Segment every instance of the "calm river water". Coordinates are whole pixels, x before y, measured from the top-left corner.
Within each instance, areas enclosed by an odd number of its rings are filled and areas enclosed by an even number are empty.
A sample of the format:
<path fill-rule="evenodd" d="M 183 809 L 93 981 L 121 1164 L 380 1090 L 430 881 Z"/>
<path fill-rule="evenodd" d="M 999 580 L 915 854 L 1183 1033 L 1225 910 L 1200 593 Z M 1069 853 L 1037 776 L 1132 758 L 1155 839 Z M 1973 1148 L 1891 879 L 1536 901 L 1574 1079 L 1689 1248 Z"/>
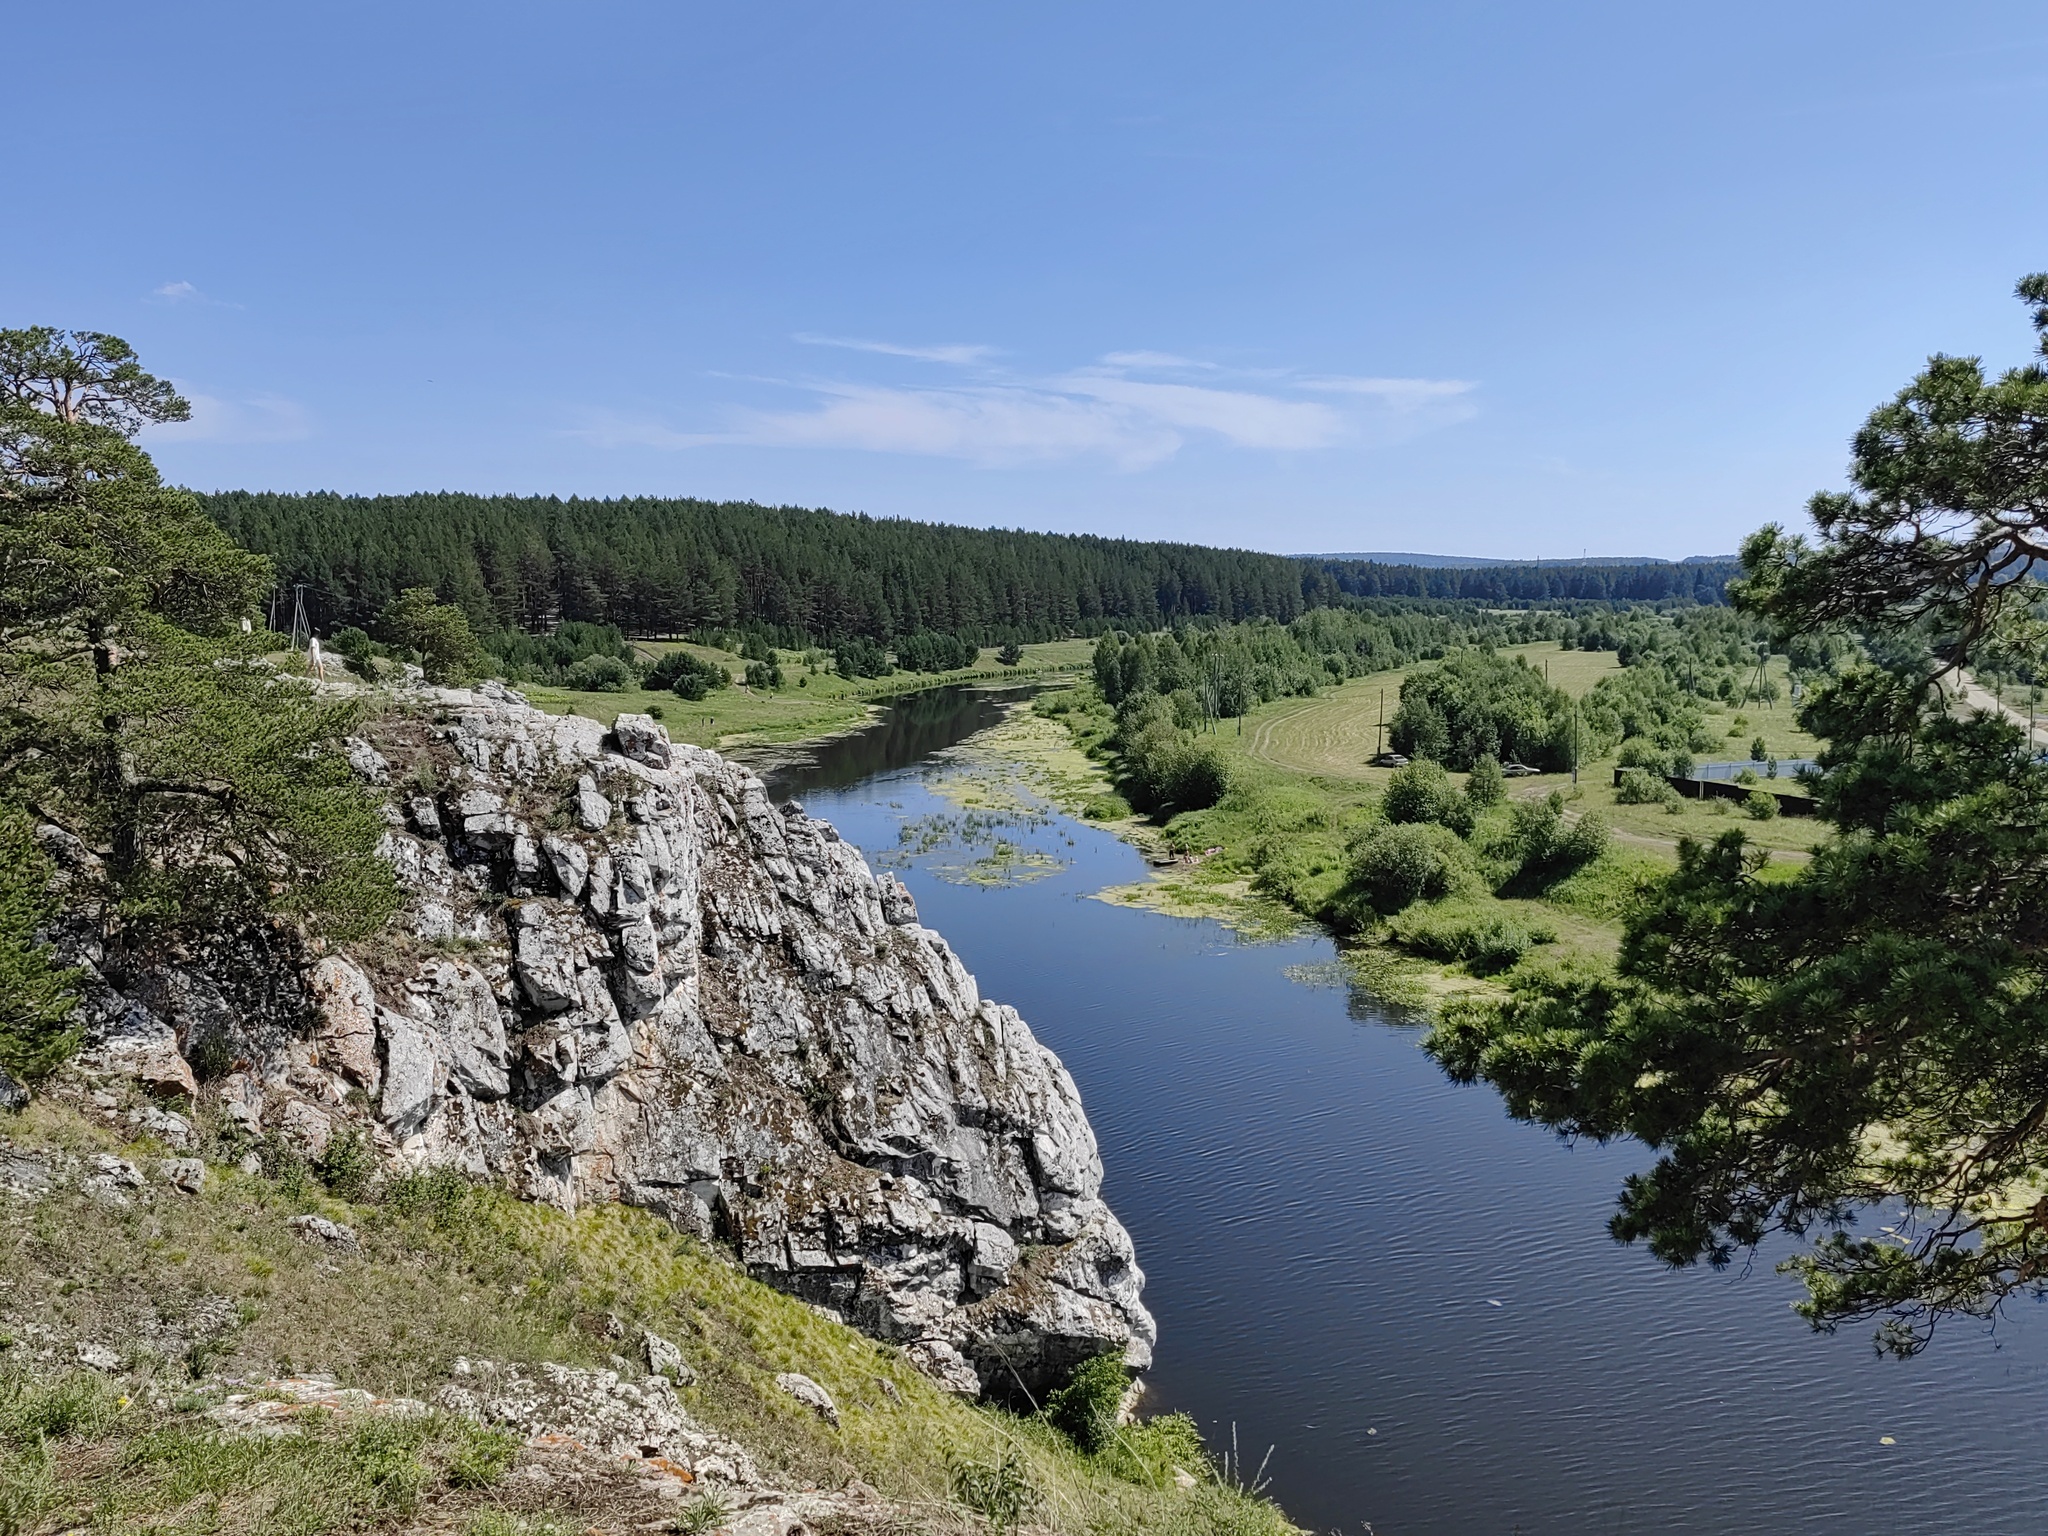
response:
<path fill-rule="evenodd" d="M 1117 908 L 1090 897 L 1145 873 L 1138 853 L 1100 831 L 1057 815 L 995 834 L 1058 859 L 1062 867 L 1029 884 L 959 884 L 959 845 L 905 855 L 903 828 L 955 812 L 931 785 L 954 768 L 927 755 L 991 721 L 988 699 L 950 692 L 916 701 L 918 726 L 844 741 L 775 781 L 910 885 L 926 923 L 945 934 L 989 995 L 1013 1004 L 1073 1071 L 1102 1144 L 1109 1200 L 1133 1233 L 1162 1335 L 1147 1406 L 1195 1414 L 1215 1445 L 1236 1437 L 1253 1465 L 1271 1444 L 1271 1490 L 1300 1524 L 1349 1536 L 1888 1531 L 1998 1533 L 2038 1530 L 2048 1509 L 2048 1321 L 2030 1304 L 1997 1325 L 1951 1322 L 1920 1359 L 1879 1359 L 1864 1328 L 1819 1337 L 1788 1311 L 1797 1291 L 1764 1254 L 1745 1270 L 1671 1272 L 1603 1231 L 1620 1179 L 1646 1161 L 1640 1148 L 1573 1146 L 1507 1119 L 1490 1091 L 1452 1086 L 1420 1051 L 1418 1030 L 1328 980 L 1335 951 L 1325 938 L 1246 943 L 1216 924 Z"/>

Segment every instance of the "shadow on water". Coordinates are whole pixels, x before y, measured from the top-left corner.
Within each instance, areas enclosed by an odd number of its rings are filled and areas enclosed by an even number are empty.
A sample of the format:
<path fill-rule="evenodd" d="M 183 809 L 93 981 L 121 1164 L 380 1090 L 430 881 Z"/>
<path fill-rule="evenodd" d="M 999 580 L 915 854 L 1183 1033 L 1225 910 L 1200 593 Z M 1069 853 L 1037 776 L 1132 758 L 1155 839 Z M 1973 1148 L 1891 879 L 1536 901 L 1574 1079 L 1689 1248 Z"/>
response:
<path fill-rule="evenodd" d="M 915 763 L 1000 722 L 1007 706 L 1040 690 L 1043 685 L 1034 683 L 991 687 L 955 684 L 908 694 L 880 707 L 878 720 L 858 730 L 812 744 L 735 750 L 728 755 L 760 773 L 776 801 L 850 786 Z"/>

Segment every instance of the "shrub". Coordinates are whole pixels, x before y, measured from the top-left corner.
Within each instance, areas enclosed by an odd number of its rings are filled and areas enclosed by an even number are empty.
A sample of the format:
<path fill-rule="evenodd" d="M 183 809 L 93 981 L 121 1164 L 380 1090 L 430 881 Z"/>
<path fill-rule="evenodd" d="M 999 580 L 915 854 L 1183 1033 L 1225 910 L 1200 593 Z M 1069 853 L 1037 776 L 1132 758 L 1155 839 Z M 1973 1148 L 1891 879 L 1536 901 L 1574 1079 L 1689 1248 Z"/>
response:
<path fill-rule="evenodd" d="M 447 1480 L 455 1487 L 476 1489 L 489 1487 L 497 1483 L 514 1464 L 519 1453 L 519 1442 L 513 1435 L 458 1419 L 455 1423 L 456 1443 L 446 1467 Z"/>
<path fill-rule="evenodd" d="M 1353 847 L 1349 872 L 1349 889 L 1372 910 L 1385 915 L 1396 913 L 1418 900 L 1439 898 L 1451 891 L 1457 882 L 1463 850 L 1456 835 L 1440 825 L 1379 823 L 1366 830 Z"/>
<path fill-rule="evenodd" d="M 328 650 L 341 657 L 347 669 L 359 677 L 374 681 L 378 675 L 374 654 L 374 643 L 366 632 L 357 627 L 346 627 L 335 632 L 329 639 Z"/>
<path fill-rule="evenodd" d="M 1381 803 L 1383 813 L 1388 821 L 1395 824 L 1440 823 L 1461 835 L 1470 833 L 1474 824 L 1471 802 L 1452 787 L 1446 770 L 1437 762 L 1422 760 L 1398 769 L 1391 777 Z"/>
<path fill-rule="evenodd" d="M 1133 813 L 1130 803 L 1121 795 L 1112 792 L 1091 797 L 1082 805 L 1082 814 L 1085 819 L 1102 821 L 1126 819 Z"/>
<path fill-rule="evenodd" d="M 1042 1499 L 1030 1479 L 1026 1463 L 1016 1452 L 1006 1450 L 994 1464 L 961 1459 L 951 1465 L 952 1492 L 959 1503 L 984 1517 L 999 1536 L 1017 1531 L 1024 1517 L 1037 1508 Z"/>
<path fill-rule="evenodd" d="M 633 669 L 624 661 L 615 656 L 591 654 L 574 663 L 567 672 L 565 681 L 568 688 L 579 691 L 622 692 L 631 687 L 634 681 Z"/>
<path fill-rule="evenodd" d="M 1014 641 L 1008 641 L 998 650 L 996 659 L 1003 667 L 1014 667 L 1020 664 L 1023 658 L 1022 646 Z"/>
<path fill-rule="evenodd" d="M 779 663 L 755 660 L 749 663 L 746 669 L 745 680 L 749 688 L 760 690 L 780 689 L 783 685 L 784 675 Z"/>
<path fill-rule="evenodd" d="M 1616 788 L 1616 801 L 1621 804 L 1656 804 L 1676 807 L 1682 798 L 1669 783 L 1645 769 L 1637 767 L 1628 767 L 1621 770 Z"/>
<path fill-rule="evenodd" d="M 344 1132 L 333 1136 L 313 1166 L 320 1179 L 333 1194 L 345 1200 L 360 1201 L 367 1196 L 374 1185 L 379 1168 L 379 1159 L 369 1139 L 359 1127 L 351 1127 Z"/>
<path fill-rule="evenodd" d="M 1562 876 L 1598 858 L 1608 846 L 1609 836 L 1605 821 L 1594 813 L 1583 814 L 1569 828 L 1564 823 L 1564 797 L 1555 791 L 1543 800 L 1522 802 L 1512 807 L 1510 825 L 1506 837 L 1492 852 L 1513 866 L 1508 883 L 1543 883 Z"/>
<path fill-rule="evenodd" d="M 1466 962 L 1475 973 L 1490 974 L 1513 967 L 1536 944 L 1554 942 L 1555 932 L 1520 922 L 1509 912 L 1489 906 L 1441 905 L 1413 908 L 1395 918 L 1390 926 L 1393 939 L 1403 947 L 1435 959 Z"/>
<path fill-rule="evenodd" d="M 1042 1415 L 1082 1451 L 1091 1455 L 1103 1449 L 1116 1434 L 1121 1405 L 1129 1386 L 1129 1375 L 1119 1354 L 1107 1353 L 1086 1361 L 1075 1369 L 1066 1384 L 1049 1394 Z"/>
<path fill-rule="evenodd" d="M 1745 813 L 1754 819 L 1762 821 L 1776 818 L 1780 813 L 1780 806 L 1774 794 L 1757 788 L 1747 795 L 1742 802 Z"/>
<path fill-rule="evenodd" d="M 685 700 L 700 701 L 707 693 L 730 686 L 730 677 L 724 668 L 698 657 L 689 651 L 678 648 L 659 657 L 646 672 L 645 681 L 649 688 L 669 690 Z"/>
<path fill-rule="evenodd" d="M 1500 803 L 1506 798 L 1506 783 L 1499 761 L 1492 754 L 1481 754 L 1474 762 L 1464 789 L 1465 796 L 1475 810 L 1484 810 Z"/>
<path fill-rule="evenodd" d="M 1433 758 L 1455 768 L 1468 769 L 1481 755 L 1506 756 L 1541 767 L 1562 768 L 1569 763 L 1571 700 L 1562 690 L 1552 688 L 1525 660 L 1476 649 L 1455 651 L 1438 666 L 1416 670 L 1404 681 L 1391 735 L 1393 749 L 1417 758 Z"/>

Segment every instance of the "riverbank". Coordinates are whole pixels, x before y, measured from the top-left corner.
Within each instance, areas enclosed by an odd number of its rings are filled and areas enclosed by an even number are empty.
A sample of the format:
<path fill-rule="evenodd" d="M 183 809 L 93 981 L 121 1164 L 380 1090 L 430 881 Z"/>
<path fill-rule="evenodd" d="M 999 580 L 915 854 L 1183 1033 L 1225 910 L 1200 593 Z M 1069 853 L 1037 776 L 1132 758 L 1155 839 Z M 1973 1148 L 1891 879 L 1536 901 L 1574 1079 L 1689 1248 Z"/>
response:
<path fill-rule="evenodd" d="M 1679 839 L 1709 840 L 1734 826 L 1771 856 L 1765 878 L 1788 876 L 1827 831 L 1812 818 L 1753 819 L 1725 801 L 1629 804 L 1616 793 L 1612 757 L 1583 765 L 1580 774 L 1543 774 L 1510 781 L 1508 804 L 1483 813 L 1465 846 L 1477 853 L 1507 836 L 1513 803 L 1560 797 L 1565 830 L 1592 815 L 1608 828 L 1603 852 L 1580 868 L 1508 879 L 1471 870 L 1442 900 L 1418 902 L 1390 919 L 1379 919 L 1345 894 L 1355 837 L 1380 819 L 1378 805 L 1394 770 L 1369 766 L 1409 668 L 1350 681 L 1312 698 L 1276 700 L 1203 736 L 1228 763 L 1229 790 L 1215 806 L 1159 820 L 1133 817 L 1116 797 L 1107 764 L 1113 716 L 1090 685 L 1040 695 L 1033 712 L 1060 723 L 1069 753 L 1091 764 L 1092 780 L 1068 765 L 1066 807 L 1108 806 L 1125 813 L 1093 817 L 1146 851 L 1153 867 L 1148 880 L 1102 892 L 1103 900 L 1173 915 L 1216 919 L 1247 935 L 1274 938 L 1311 922 L 1334 928 L 1354 979 L 1392 1005 L 1426 1016 L 1457 995 L 1500 994 L 1523 966 L 1610 968 L 1619 949 L 1624 916 L 1641 891 L 1676 868 Z M 1705 728 L 1726 739 L 1763 737 L 1767 752 L 1788 757 L 1812 755 L 1818 744 L 1799 730 L 1787 708 L 1709 709 Z M 1563 652 L 1553 645 L 1521 648 L 1570 692 L 1581 694 L 1618 668 L 1610 654 Z"/>
<path fill-rule="evenodd" d="M 521 684 L 521 691 L 538 707 L 555 714 L 577 713 L 609 723 L 621 713 L 650 713 L 665 724 L 674 740 L 723 751 L 743 747 L 811 743 L 860 730 L 874 721 L 878 707 L 909 694 L 962 684 L 1054 683 L 1079 676 L 1092 660 L 1093 640 L 1062 640 L 1024 646 L 1017 666 L 1001 666 L 993 649 L 985 649 L 972 667 L 937 673 L 896 672 L 884 677 L 846 679 L 797 652 L 776 653 L 786 681 L 780 689 L 754 689 L 745 685 L 746 659 L 736 654 L 693 645 L 682 648 L 727 670 L 734 683 L 693 702 L 669 692 L 636 688 L 612 692 L 587 692 L 539 684 Z M 675 642 L 642 645 L 650 655 L 677 648 Z"/>

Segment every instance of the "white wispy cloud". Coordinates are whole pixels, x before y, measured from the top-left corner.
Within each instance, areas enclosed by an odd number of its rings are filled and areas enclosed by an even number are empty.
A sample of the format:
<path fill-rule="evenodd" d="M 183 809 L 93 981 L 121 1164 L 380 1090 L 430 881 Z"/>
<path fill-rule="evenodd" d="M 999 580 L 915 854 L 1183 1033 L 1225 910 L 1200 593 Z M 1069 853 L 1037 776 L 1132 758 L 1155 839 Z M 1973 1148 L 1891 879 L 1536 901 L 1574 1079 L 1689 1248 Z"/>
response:
<path fill-rule="evenodd" d="M 309 414 L 300 403 L 272 394 L 258 394 L 230 399 L 178 385 L 180 391 L 190 403 L 192 416 L 185 422 L 163 423 L 145 429 L 151 440 L 166 442 L 210 442 L 244 444 L 301 440 L 312 434 Z"/>
<path fill-rule="evenodd" d="M 206 294 L 193 283 L 184 280 L 168 281 L 152 290 L 151 297 L 171 304 L 187 304 L 240 309 L 241 305 L 218 299 Z"/>
<path fill-rule="evenodd" d="M 1298 387 L 1312 391 L 1373 397 L 1397 406 L 1414 406 L 1451 399 L 1468 394 L 1476 387 L 1471 381 L 1410 378 L 1364 377 L 1315 377 L 1298 380 Z"/>
<path fill-rule="evenodd" d="M 1165 352 L 1140 350 L 1105 354 L 1100 361 L 1104 367 L 1145 370 L 1170 369 L 1189 369 L 1214 370 L 1218 365 L 1198 361 Z"/>
<path fill-rule="evenodd" d="M 931 362 L 967 366 L 983 362 L 997 355 L 997 349 L 988 346 L 969 344 L 914 345 L 862 339 L 825 336 L 813 333 L 797 333 L 793 339 L 803 344 L 895 356 Z"/>
<path fill-rule="evenodd" d="M 1159 351 L 1111 351 L 1094 364 L 1052 377 L 1017 377 L 991 363 L 998 350 L 984 346 L 918 346 L 802 334 L 799 342 L 948 364 L 976 371 L 956 384 L 912 386 L 831 379 L 778 382 L 811 398 L 788 409 L 730 406 L 714 429 L 687 431 L 647 417 L 589 414 L 572 433 L 597 446 L 678 449 L 715 445 L 834 449 L 948 458 L 993 466 L 1094 457 L 1123 470 L 1142 470 L 1172 457 L 1190 442 L 1210 441 L 1241 449 L 1286 453 L 1392 442 L 1466 418 L 1474 411 L 1469 381 L 1414 378 L 1299 376 L 1285 369 L 1232 369 Z"/>

